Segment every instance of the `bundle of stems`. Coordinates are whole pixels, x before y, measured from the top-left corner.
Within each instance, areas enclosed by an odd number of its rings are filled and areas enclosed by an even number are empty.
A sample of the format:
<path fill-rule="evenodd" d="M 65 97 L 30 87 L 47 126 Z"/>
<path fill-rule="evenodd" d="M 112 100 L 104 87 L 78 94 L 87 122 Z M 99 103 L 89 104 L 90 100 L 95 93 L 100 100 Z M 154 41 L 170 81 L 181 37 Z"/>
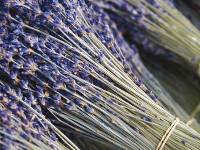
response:
<path fill-rule="evenodd" d="M 200 61 L 199 38 L 199 30 L 180 12 L 174 7 L 170 5 L 163 0 L 151 0 L 153 1 L 145 0 L 131 0 L 121 1 L 117 3 L 113 0 L 104 0 L 100 5 L 106 8 L 111 10 L 116 13 L 120 16 L 126 18 L 127 22 L 132 22 L 133 25 L 137 25 L 147 32 L 150 37 L 152 41 L 162 46 L 176 54 L 182 58 L 195 72 L 199 77 L 200 71 L 199 67 Z"/>
<path fill-rule="evenodd" d="M 112 35 L 112 32 L 113 32 L 113 41 L 115 38 L 124 55 L 127 61 L 130 65 L 133 72 L 135 74 L 144 82 L 147 87 L 153 91 L 159 98 L 161 102 L 165 107 L 165 108 L 175 115 L 180 117 L 182 119 L 187 119 L 188 117 L 186 113 L 184 111 L 176 102 L 160 83 L 154 76 L 146 67 L 143 63 L 140 57 L 138 50 L 134 44 L 136 43 L 131 43 L 131 47 L 128 43 L 124 38 L 117 25 L 110 17 L 108 13 L 106 12 L 101 8 L 96 5 L 94 5 L 94 6 L 97 11 L 97 8 L 100 15 L 101 13 L 101 16 L 105 16 L 103 20 L 103 25 L 111 26 L 110 27 L 112 31 L 111 33 L 108 34 Z M 119 23 L 121 28 L 123 25 Z M 135 34 L 134 30 L 132 34 Z M 137 35 L 136 33 L 136 38 L 138 38 Z M 116 17 L 116 19 L 120 19 L 118 18 Z"/>
<path fill-rule="evenodd" d="M 116 40 L 118 46 L 121 50 L 125 58 L 127 64 L 129 64 L 131 69 L 133 73 L 139 77 L 141 83 L 144 82 L 144 83 L 148 88 L 149 89 L 158 96 L 162 104 L 172 113 L 184 119 L 186 118 L 183 114 L 179 107 L 173 99 L 154 76 L 146 67 L 143 63 L 141 59 L 137 48 L 134 44 L 134 43 L 129 44 L 124 38 L 122 33 L 118 28 L 116 23 L 112 20 L 107 12 L 101 8 L 94 4 L 92 4 L 92 5 L 98 13 L 98 15 L 102 21 L 102 24 L 99 24 L 98 27 L 99 30 L 102 31 L 106 28 L 105 27 L 109 26 L 111 31 L 107 31 L 107 35 L 110 35 L 110 37 L 114 42 Z"/>
<path fill-rule="evenodd" d="M 2 12 L 3 18 L 2 24 L 5 28 L 1 35 L 2 46 L 1 53 L 1 62 L 0 67 L 5 76 L 2 80 L 10 81 L 12 86 L 30 92 L 35 97 L 40 105 L 49 113 L 53 116 L 49 118 L 53 124 L 59 123 L 63 130 L 67 132 L 71 130 L 89 138 L 91 138 L 106 145 L 116 147 L 120 149 L 149 150 L 154 150 L 158 145 L 166 132 L 177 118 L 164 109 L 157 97 L 151 93 L 143 83 L 133 74 L 120 49 L 116 49 L 114 43 L 104 33 L 100 32 L 92 25 L 99 24 L 98 20 L 92 15 L 93 9 L 88 6 L 83 0 L 47 1 L 28 1 L 6 1 Z M 200 134 L 180 120 L 164 147 L 164 149 L 186 150 L 187 149 L 198 150 L 200 146 Z M 56 130 L 59 137 L 65 137 L 62 133 Z M 69 145 L 73 145 L 70 149 L 79 149 L 68 141 Z M 34 112 L 39 116 L 30 105 L 26 105 Z M 25 104 L 25 99 L 20 102 Z"/>
<path fill-rule="evenodd" d="M 121 45 L 119 45 L 122 49 L 122 53 L 123 51 L 126 58 L 127 58 L 128 62 L 133 69 L 132 70 L 137 76 L 141 77 L 148 88 L 152 90 L 159 98 L 164 106 L 173 114 L 174 114 L 183 120 L 187 121 L 189 117 L 188 112 L 185 111 L 180 104 L 181 103 L 177 103 L 177 99 L 178 97 L 178 101 L 184 100 L 183 97 L 179 97 L 171 96 L 171 92 L 169 91 L 168 90 L 162 82 L 157 80 L 152 74 L 145 66 L 141 60 L 139 56 L 138 50 L 134 50 L 137 48 L 130 47 L 120 31 L 125 32 L 129 32 L 129 37 L 135 40 L 133 41 L 130 39 L 129 40 L 130 43 L 131 41 L 131 45 L 135 44 L 143 44 L 143 48 L 146 48 L 145 52 L 154 54 L 155 52 L 156 57 L 162 56 L 169 61 L 173 61 L 174 62 L 179 63 L 178 59 L 173 53 L 169 54 L 169 51 L 165 52 L 165 49 L 162 48 L 157 46 L 146 38 L 145 34 L 133 28 L 129 23 L 125 21 L 119 16 L 115 14 L 111 14 L 105 11 L 101 12 L 103 11 L 99 12 L 105 15 L 103 16 L 108 16 L 106 21 L 104 21 L 104 24 L 108 23 L 113 31 L 118 43 Z M 96 5 L 102 5 L 97 2 Z M 109 10 L 111 9 L 111 11 L 113 7 L 112 6 Z M 96 2 L 92 1 L 90 2 L 94 3 Z M 173 87 L 172 90 L 174 90 Z M 162 84 L 159 83 L 161 82 Z M 171 86 L 174 87 L 176 86 Z"/>
<path fill-rule="evenodd" d="M 156 56 L 155 58 L 160 59 L 160 57 L 164 58 L 165 60 L 172 61 L 176 63 L 181 64 L 180 58 L 171 52 L 173 52 L 172 50 L 169 54 L 169 50 L 163 48 L 162 44 L 159 45 L 162 47 L 159 47 L 155 44 L 159 42 L 157 38 L 156 42 L 149 41 L 145 33 L 140 30 L 139 27 L 144 28 L 148 30 L 148 26 L 144 20 L 147 19 L 145 20 L 152 19 L 150 20 L 156 23 L 152 17 L 156 14 L 150 13 L 142 6 L 140 8 L 138 3 L 138 5 L 132 5 L 127 1 L 118 1 L 118 3 L 115 2 L 117 1 L 107 0 L 109 1 L 93 2 L 105 9 L 110 15 L 113 20 L 118 24 L 118 28 L 122 28 L 125 32 L 129 32 L 129 35 L 131 35 L 128 40 L 132 43 L 136 43 L 140 45 L 145 51 L 146 52 Z M 168 103 L 168 107 L 169 106 L 174 104 L 176 110 L 175 113 L 176 115 L 185 120 L 187 120 L 190 115 L 191 114 L 187 112 L 182 108 L 182 104 L 180 104 L 180 101 L 186 105 L 190 103 L 189 101 L 191 101 L 191 103 L 195 103 L 195 99 L 198 99 L 198 97 L 194 99 L 190 99 L 188 96 L 184 97 L 174 96 L 174 94 L 170 91 L 177 91 L 173 88 L 177 85 L 175 84 L 177 83 L 173 82 L 164 83 L 160 80 L 162 86 L 164 87 L 167 94 L 170 95 L 172 94 L 173 100 L 169 99 L 164 104 Z M 166 13 L 159 4 L 154 1 L 149 1 L 147 2 L 154 6 L 151 7 L 159 8 L 157 9 L 164 12 L 162 13 Z M 165 1 L 167 6 L 171 8 L 176 9 L 174 3 L 167 1 Z M 170 84 L 172 88 L 170 89 L 165 85 L 169 83 L 172 83 Z M 192 21 L 196 21 L 197 18 L 194 15 Z M 192 92 L 187 92 L 189 96 L 189 94 L 194 93 L 190 90 L 188 90 Z M 183 75 L 186 73 L 182 71 Z M 185 104 L 185 99 L 187 99 L 186 103 Z M 179 4 L 183 4 L 180 1 Z M 197 109 L 194 106 L 193 109 Z M 125 17 L 125 15 L 128 16 L 129 17 Z M 179 104 L 176 102 L 179 101 Z M 169 42 L 167 41 L 165 40 L 165 42 Z M 184 71 L 188 72 L 187 70 Z M 198 26 L 197 23 L 196 26 Z M 159 93 L 158 96 L 160 96 Z M 168 75 L 167 78 L 169 77 Z"/>

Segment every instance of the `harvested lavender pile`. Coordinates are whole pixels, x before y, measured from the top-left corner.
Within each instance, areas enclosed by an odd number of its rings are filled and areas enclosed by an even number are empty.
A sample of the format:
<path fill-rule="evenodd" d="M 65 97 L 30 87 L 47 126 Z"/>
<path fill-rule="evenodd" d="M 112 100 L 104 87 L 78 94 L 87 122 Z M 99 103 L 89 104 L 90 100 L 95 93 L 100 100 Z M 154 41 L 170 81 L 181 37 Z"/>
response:
<path fill-rule="evenodd" d="M 176 8 L 173 2 L 157 0 L 163 5 L 156 6 L 153 1 L 137 0 L 129 0 L 125 1 L 119 0 L 92 1 L 78 0 L 2 0 L 0 4 L 0 149 L 5 150 L 15 149 L 58 150 L 64 149 L 69 150 L 111 150 L 125 149 L 142 150 L 172 150 L 199 150 L 200 144 L 199 121 L 195 119 L 199 110 L 199 106 L 193 109 L 192 113 L 188 113 L 180 103 L 187 106 L 187 100 L 194 102 L 192 98 L 180 92 L 187 91 L 187 85 L 189 82 L 192 90 L 188 90 L 188 95 L 196 94 L 195 99 L 200 98 L 198 86 L 199 76 L 198 60 L 200 52 L 198 50 L 198 31 Z M 195 79 L 185 81 L 181 77 L 180 81 L 186 87 L 174 94 L 169 87 L 174 88 L 177 82 L 169 82 L 165 79 L 175 79 L 176 73 L 166 68 L 161 68 L 168 74 L 175 74 L 168 78 L 163 78 L 165 74 L 156 75 L 152 66 L 156 65 L 161 66 L 160 55 L 164 61 L 193 67 L 187 77 L 194 75 Z M 142 55 L 153 55 L 156 62 L 146 58 Z M 168 24 L 176 26 L 170 31 Z M 186 25 L 191 25 L 191 31 L 189 31 Z M 183 95 L 178 97 L 175 95 Z"/>

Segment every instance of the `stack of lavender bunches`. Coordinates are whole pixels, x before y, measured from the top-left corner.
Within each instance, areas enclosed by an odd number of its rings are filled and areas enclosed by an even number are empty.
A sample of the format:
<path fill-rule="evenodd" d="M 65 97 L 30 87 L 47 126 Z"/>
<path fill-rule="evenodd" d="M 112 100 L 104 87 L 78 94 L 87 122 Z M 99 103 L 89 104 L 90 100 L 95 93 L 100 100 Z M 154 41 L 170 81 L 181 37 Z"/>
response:
<path fill-rule="evenodd" d="M 140 59 L 139 55 L 134 43 L 129 44 L 123 36 L 121 30 L 103 9 L 99 8 L 96 4 L 81 0 L 5 0 L 0 3 L 0 96 L 0 143 L 1 149 L 35 149 L 39 150 L 48 149 L 67 149 L 71 150 L 86 149 L 117 149 L 154 150 L 161 140 L 164 134 L 174 121 L 176 117 L 166 110 L 169 109 L 174 113 L 178 113 L 173 102 L 171 97 L 160 84 L 158 80 L 148 71 Z M 180 121 L 165 145 L 164 149 L 168 150 L 173 149 L 177 150 L 184 149 L 198 150 L 200 146 L 200 134 L 182 121 Z"/>

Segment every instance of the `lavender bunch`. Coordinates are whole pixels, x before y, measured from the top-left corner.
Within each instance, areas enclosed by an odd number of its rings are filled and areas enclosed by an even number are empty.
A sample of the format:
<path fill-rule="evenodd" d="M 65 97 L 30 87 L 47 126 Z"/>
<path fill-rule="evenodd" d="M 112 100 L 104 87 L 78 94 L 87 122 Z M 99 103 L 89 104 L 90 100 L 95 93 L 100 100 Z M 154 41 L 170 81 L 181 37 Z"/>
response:
<path fill-rule="evenodd" d="M 171 112 L 183 118 L 184 120 L 187 116 L 182 114 L 185 114 L 182 109 L 172 98 L 153 75 L 148 70 L 144 65 L 139 55 L 138 50 L 134 44 L 130 46 L 124 38 L 122 34 L 123 30 L 122 32 L 119 31 L 117 26 L 114 21 L 110 17 L 103 9 L 98 6 L 94 4 L 92 5 L 100 17 L 102 22 L 101 24 L 99 23 L 97 27 L 99 33 L 105 32 L 111 34 L 110 38 L 114 41 L 116 40 L 117 44 L 121 50 L 121 52 L 124 56 L 123 61 L 126 61 L 130 66 L 133 73 L 140 77 L 144 82 L 147 86 L 150 89 L 159 97 L 162 102 L 168 109 Z M 133 36 L 138 39 L 134 34 L 135 34 L 135 30 L 131 32 L 131 28 L 128 28 Z M 111 31 L 109 31 L 105 29 L 108 25 L 111 29 Z M 152 42 L 150 43 L 149 41 L 149 47 Z M 124 25 L 118 25 L 121 27 Z M 115 16 L 116 20 L 117 22 L 117 16 L 116 18 Z M 109 46 L 106 48 L 110 48 Z M 125 27 L 124 27 L 124 28 L 128 29 Z M 140 41 L 142 41 L 141 38 Z M 144 35 L 143 36 L 145 39 Z"/>
<path fill-rule="evenodd" d="M 28 33 L 20 27 L 24 26 L 34 31 L 38 32 L 39 30 L 25 25 L 20 22 L 20 24 L 14 24 L 20 20 L 18 15 L 13 17 L 8 14 L 7 18 L 9 23 L 7 30 L 9 32 L 9 36 L 5 36 L 3 40 L 5 40 L 3 45 L 2 54 L 3 55 L 2 60 L 4 62 L 1 67 L 8 77 L 12 79 L 14 84 L 24 89 L 29 89 L 35 93 L 39 102 L 44 107 L 46 107 L 53 114 L 69 122 L 64 124 L 76 130 L 76 126 L 84 131 L 88 131 L 84 134 L 94 133 L 94 131 L 90 131 L 85 122 L 82 122 L 82 118 L 88 120 L 90 124 L 88 125 L 100 123 L 99 117 L 108 123 L 107 116 L 111 119 L 115 118 L 113 112 L 109 112 L 109 107 L 113 106 L 111 96 L 102 88 L 108 84 L 113 87 L 106 79 L 106 74 L 102 84 L 97 80 L 103 78 L 96 73 L 101 73 L 100 75 L 103 75 L 98 69 L 93 67 L 85 58 L 80 58 L 79 53 L 71 45 L 63 44 L 65 42 L 57 43 L 58 39 L 46 37 L 39 37 L 33 33 Z M 113 138 L 120 138 L 119 141 L 120 145 L 116 142 L 117 146 L 129 145 L 127 142 L 121 143 L 122 139 L 120 136 L 124 130 L 120 124 L 122 131 L 110 131 L 108 127 L 105 124 L 100 137 L 110 141 L 108 135 L 103 135 L 103 132 L 113 132 L 118 136 L 110 135 Z M 12 3 L 5 5 L 10 9 L 10 13 L 14 14 L 14 9 L 18 9 L 18 14 L 22 13 L 23 19 L 27 19 L 23 11 L 18 8 L 20 7 L 12 7 Z M 104 109 L 99 108 L 92 103 L 102 99 L 108 101 Z M 99 112 L 97 113 L 103 113 L 102 116 L 96 116 L 94 108 L 96 108 Z M 99 84 L 99 88 L 91 85 L 96 83 Z M 105 105 L 103 101 L 100 101 L 98 105 Z M 44 35 L 46 35 L 45 32 L 39 31 Z M 50 21 L 49 27 L 50 29 L 52 25 Z M 102 91 L 106 93 L 101 96 Z M 80 118 L 76 118 L 78 113 Z M 37 21 L 36 25 L 40 26 Z M 104 74 L 108 73 L 103 70 Z M 58 34 L 50 32 L 54 35 Z M 89 76 L 94 75 L 90 79 Z M 77 47 L 82 50 L 80 46 Z M 31 20 L 33 16 L 31 16 L 30 22 Z M 86 58 L 90 60 L 88 56 Z M 74 112 L 78 112 L 75 115 Z M 74 127 L 70 125 L 72 123 Z M 79 33 L 76 29 L 75 31 Z"/>
<path fill-rule="evenodd" d="M 121 2 L 121 0 L 117 5 L 116 2 L 111 0 L 112 1 L 104 1 L 109 3 L 104 7 L 111 7 L 111 10 L 121 16 L 125 16 L 127 12 L 128 13 L 133 14 L 128 16 L 127 20 L 133 24 L 137 24 L 137 26 L 147 32 L 150 36 L 152 41 L 162 46 L 176 54 L 182 58 L 189 64 L 198 75 L 199 69 L 199 62 L 198 37 L 198 31 L 191 22 L 187 19 L 175 8 L 171 6 L 164 1 L 160 0 L 152 0 L 154 1 L 143 0 L 139 1 L 135 0 L 129 0 Z M 104 5 L 103 3 L 100 5 Z"/>
<path fill-rule="evenodd" d="M 114 44 L 104 32 L 102 37 L 92 25 L 93 22 L 98 24 L 98 19 L 92 15 L 93 10 L 83 1 L 77 1 L 72 1 L 8 1 L 4 3 L 4 12 L 2 13 L 6 19 L 5 31 L 2 35 L 2 41 L 1 58 L 4 63 L 1 63 L 1 69 L 12 84 L 25 90 L 29 90 L 33 92 L 41 106 L 48 110 L 57 120 L 51 120 L 55 125 L 58 121 L 60 125 L 64 126 L 63 130 L 67 132 L 71 129 L 80 134 L 94 139 L 107 145 L 116 147 L 120 149 L 155 149 L 163 135 L 174 120 L 176 118 L 164 109 L 156 96 L 150 92 L 140 80 L 134 75 L 120 50 L 121 49 L 111 49 L 107 47 Z M 194 130 L 181 121 L 174 131 L 165 147 L 167 149 L 198 149 L 200 145 L 199 141 L 200 135 Z M 60 138 L 65 136 L 56 130 Z"/>
<path fill-rule="evenodd" d="M 156 57 L 160 59 L 161 57 L 168 60 L 168 61 L 172 61 L 176 63 L 181 64 L 181 59 L 172 53 L 167 50 L 162 48 L 163 47 L 159 47 L 150 41 L 147 36 L 144 32 L 140 32 L 143 27 L 139 26 L 143 24 L 136 24 L 137 20 L 136 19 L 135 22 L 130 23 L 130 19 L 127 19 L 127 17 L 123 17 L 116 13 L 116 9 L 122 10 L 124 12 L 132 14 L 136 8 L 133 7 L 135 6 L 129 5 L 128 6 L 128 2 L 123 2 L 116 4 L 114 3 L 116 2 L 110 3 L 106 3 L 104 0 L 101 4 L 97 3 L 99 5 L 109 11 L 111 18 L 118 24 L 118 28 L 120 28 L 123 32 L 128 33 L 131 38 L 127 39 L 133 43 L 136 43 L 142 47 L 145 52 L 155 55 L 156 55 Z M 187 120 L 188 116 L 184 111 L 178 104 L 176 107 L 178 106 L 177 113 L 178 114 Z M 198 25 L 195 21 L 195 20 L 197 16 L 193 16 L 192 19 L 188 16 L 187 16 L 186 12 L 184 13 L 197 27 Z M 168 92 L 170 95 L 171 91 L 175 90 L 174 86 L 179 83 L 172 82 L 170 86 L 172 87 L 169 92 Z M 176 7 L 180 7 L 178 8 L 181 9 L 186 8 L 178 5 L 178 4 L 182 4 L 181 1 L 176 3 Z M 162 85 L 163 83 L 164 88 L 169 89 L 168 87 L 168 83 L 164 83 L 161 81 Z M 179 101 L 179 99 L 177 100 L 177 96 L 172 96 L 176 99 L 173 100 L 175 101 Z M 138 17 L 138 18 L 140 17 L 135 14 L 135 19 Z M 195 107 L 190 107 L 191 110 L 195 109 Z M 175 9 L 176 9 L 174 5 L 170 5 Z M 186 95 L 186 98 L 187 96 L 189 101 L 191 99 Z M 184 101 L 184 97 L 180 98 Z M 187 92 L 189 96 L 191 94 Z M 183 74 L 182 76 L 184 76 L 184 71 Z M 198 82 L 197 80 L 194 81 Z M 174 4 L 174 3 L 175 2 L 171 3 Z M 191 93 L 193 93 L 192 90 Z"/>

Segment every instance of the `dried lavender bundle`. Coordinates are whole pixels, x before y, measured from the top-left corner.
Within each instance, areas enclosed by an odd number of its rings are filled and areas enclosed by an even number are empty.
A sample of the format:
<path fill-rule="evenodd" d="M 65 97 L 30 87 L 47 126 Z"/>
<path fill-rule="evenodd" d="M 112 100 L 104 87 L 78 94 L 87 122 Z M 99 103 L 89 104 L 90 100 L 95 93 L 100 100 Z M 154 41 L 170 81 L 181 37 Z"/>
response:
<path fill-rule="evenodd" d="M 115 9 L 120 10 L 127 13 L 135 15 L 135 16 L 136 17 L 131 19 L 136 19 L 140 17 L 136 15 L 136 11 L 134 7 L 130 5 L 129 6 L 127 1 L 121 1 L 118 3 L 117 3 L 114 1 L 109 3 L 105 1 L 102 2 L 104 3 L 98 3 L 97 1 L 97 4 L 104 8 L 109 12 L 111 12 L 110 15 L 113 20 L 118 24 L 118 28 L 123 31 L 122 32 L 128 33 L 129 37 L 128 39 L 129 41 L 130 42 L 139 44 L 145 51 L 146 52 L 155 55 L 160 59 L 161 57 L 170 61 L 172 61 L 179 64 L 181 63 L 180 58 L 174 55 L 173 53 L 166 50 L 161 47 L 159 47 L 150 41 L 144 32 L 141 31 L 137 24 L 132 24 L 130 23 L 130 19 L 127 20 L 127 17 L 123 17 L 118 14 L 117 14 Z M 177 115 L 180 116 L 186 120 L 187 120 L 188 116 L 184 109 L 177 105 L 176 104 Z M 176 85 L 176 83 L 174 82 L 172 82 L 171 89 L 172 91 L 175 90 L 174 85 Z M 164 86 L 169 83 L 163 83 L 162 81 L 163 86 L 168 89 L 169 88 Z M 177 101 L 177 97 L 175 96 L 176 97 L 172 96 L 174 97 L 174 101 Z M 185 98 L 180 98 L 184 101 Z M 173 2 L 171 6 L 174 7 Z M 192 109 L 196 109 L 194 108 L 189 108 Z M 193 17 L 196 19 L 194 15 Z M 137 21 L 138 20 L 134 21 L 137 22 Z M 171 91 L 167 92 L 170 93 L 170 92 Z M 191 98 L 187 99 L 190 100 L 190 99 Z"/>
<path fill-rule="evenodd" d="M 159 97 L 162 102 L 167 108 L 171 112 L 179 116 L 183 118 L 181 119 L 185 119 L 186 117 L 187 116 L 183 115 L 183 111 L 181 107 L 176 104 L 176 103 L 163 87 L 162 87 L 158 81 L 148 70 L 144 65 L 140 58 L 137 48 L 134 46 L 134 42 L 130 47 L 129 45 L 124 38 L 122 34 L 118 29 L 118 28 L 115 23 L 111 19 L 107 13 L 101 8 L 94 4 L 90 6 L 93 6 L 96 12 L 100 18 L 102 23 L 99 23 L 97 27 L 98 31 L 98 33 L 100 33 L 104 32 L 113 36 L 110 36 L 113 42 L 116 41 L 118 46 L 119 46 L 125 58 L 123 58 L 127 61 L 125 62 L 131 65 L 130 66 L 133 72 L 142 79 L 149 89 L 150 89 Z M 137 38 L 134 34 L 136 33 L 131 31 L 132 28 L 128 28 L 130 33 Z M 107 27 L 109 26 L 111 31 L 105 30 L 106 26 Z M 119 24 L 119 26 L 124 26 L 121 24 Z M 173 60 L 177 60 L 174 57 L 173 58 Z M 169 53 L 168 55 L 167 53 L 168 57 L 169 59 Z M 139 39 L 141 40 L 140 43 L 143 39 Z M 128 29 L 125 27 L 124 27 L 124 28 Z M 117 21 L 117 16 L 116 19 Z M 162 50 L 157 50 L 160 51 Z"/>
<path fill-rule="evenodd" d="M 176 54 L 185 60 L 193 69 L 199 76 L 199 54 L 200 56 L 199 49 L 199 44 L 198 40 L 199 36 L 198 34 L 199 32 L 189 20 L 185 17 L 175 8 L 162 0 L 133 0 L 119 1 L 116 5 L 116 1 L 108 0 L 103 1 L 109 4 L 105 6 L 107 7 L 111 6 L 111 10 L 119 15 L 123 17 L 128 16 L 126 20 L 133 23 L 138 25 L 141 29 L 147 32 L 155 43 L 159 44 L 169 50 Z M 104 2 L 100 4 L 104 7 Z"/>
<path fill-rule="evenodd" d="M 71 127 L 75 131 L 86 136 L 91 137 L 101 142 L 110 143 L 122 149 L 147 149 L 151 150 L 155 149 L 166 131 L 176 118 L 161 107 L 158 100 L 148 89 L 141 85 L 137 77 L 127 68 L 122 59 L 116 58 L 116 53 L 121 55 L 119 51 L 112 51 L 107 48 L 95 30 L 90 24 L 91 20 L 95 22 L 98 21 L 90 16 L 90 10 L 84 1 L 41 1 L 9 2 L 5 3 L 4 15 L 7 19 L 6 29 L 2 35 L 9 33 L 9 37 L 5 35 L 1 53 L 3 62 L 1 65 L 2 71 L 6 73 L 8 78 L 12 79 L 12 83 L 24 89 L 33 90 L 40 104 L 53 114 L 67 129 Z M 198 149 L 200 145 L 200 134 L 182 122 L 179 122 L 166 144 L 164 149 Z M 13 77 L 11 72 L 16 73 Z"/>
<path fill-rule="evenodd" d="M 125 33 L 124 37 L 125 36 L 129 36 L 128 37 L 129 42 L 138 44 L 142 45 L 142 48 L 145 49 L 145 52 L 155 55 L 160 58 L 164 58 L 165 60 L 172 61 L 176 63 L 180 64 L 179 58 L 172 53 L 166 50 L 161 47 L 158 47 L 156 44 L 149 40 L 147 36 L 142 32 L 141 32 L 139 28 L 131 24 L 125 20 L 127 18 L 122 18 L 118 15 L 113 13 L 108 14 L 111 16 L 112 20 L 117 23 L 118 27 L 121 31 Z M 192 96 L 190 99 L 188 96 L 184 97 L 174 96 L 174 94 L 172 94 L 173 97 L 169 96 L 171 95 L 171 91 L 176 91 L 175 87 L 177 83 L 173 80 L 173 82 L 169 82 L 171 83 L 171 89 L 169 90 L 168 86 L 165 85 L 169 83 L 163 83 L 164 82 L 160 81 L 162 84 L 162 87 L 158 81 L 152 80 L 151 76 L 148 72 L 146 76 L 144 68 L 141 72 L 144 72 L 140 75 L 145 79 L 146 83 L 151 90 L 153 91 L 160 97 L 164 104 L 168 106 L 167 108 L 171 108 L 173 109 L 168 109 L 182 119 L 186 121 L 188 120 L 190 113 L 186 112 L 184 108 L 183 110 L 182 103 L 178 103 L 176 102 L 182 100 L 184 103 L 186 99 L 190 100 L 191 98 L 194 104 L 196 97 L 193 101 Z M 127 47 L 123 49 L 125 49 L 126 53 L 123 53 L 129 57 L 133 56 L 131 52 L 132 50 L 134 54 L 136 54 L 135 53 L 134 49 L 130 50 L 131 49 Z M 131 64 L 134 66 L 134 70 L 138 70 L 137 69 L 138 66 L 138 68 L 143 67 L 136 61 L 134 61 L 134 59 L 137 60 L 134 56 L 133 61 Z M 108 4 L 104 3 L 106 6 L 108 10 L 106 11 L 110 12 L 109 10 L 111 9 L 115 6 L 110 5 L 111 8 L 109 9 Z M 190 111 L 196 107 L 190 107 Z M 122 43 L 119 39 L 117 43 Z M 116 39 L 119 37 L 115 34 Z M 187 94 L 189 95 L 190 94 L 194 92 L 190 91 L 192 92 Z M 187 105 L 187 102 L 183 104 Z M 96 3 L 98 4 L 96 5 L 102 5 L 100 4 Z M 135 66 L 137 66 L 136 69 L 135 69 Z M 122 46 L 120 45 L 120 47 L 124 47 Z M 113 21 L 108 20 L 111 22 Z M 138 72 L 133 72 L 136 73 Z M 181 93 L 176 93 L 179 94 Z"/>
<path fill-rule="evenodd" d="M 61 42 L 61 45 L 59 39 L 46 37 L 39 37 L 31 32 L 32 30 L 39 31 L 38 29 L 28 27 L 31 29 L 30 33 L 23 29 L 24 23 L 16 24 L 19 20 L 19 14 L 22 13 L 23 20 L 28 19 L 25 17 L 30 17 L 25 15 L 23 10 L 18 9 L 24 7 L 17 7 L 11 3 L 11 5 L 7 4 L 9 9 L 9 13 L 13 14 L 16 19 L 8 14 L 6 22 L 8 22 L 5 32 L 9 32 L 9 35 L 2 38 L 3 42 L 3 47 L 1 50 L 3 63 L 1 65 L 3 72 L 7 74 L 8 78 L 12 79 L 13 83 L 17 86 L 19 84 L 25 89 L 29 89 L 35 93 L 40 104 L 45 107 L 45 106 L 55 115 L 67 120 L 68 122 L 67 126 L 74 128 L 72 129 L 81 128 L 87 136 L 91 131 L 94 135 L 94 130 L 88 129 L 87 122 L 83 122 L 82 118 L 88 120 L 92 129 L 92 124 L 99 124 L 101 121 L 96 119 L 104 120 L 108 123 L 108 118 L 112 119 L 115 118 L 113 110 L 109 110 L 110 105 L 113 107 L 111 96 L 115 96 L 114 94 L 106 92 L 103 88 L 92 86 L 92 84 L 99 84 L 99 86 L 103 86 L 103 84 L 113 87 L 113 85 L 106 81 L 106 74 L 103 81 L 100 84 L 99 78 L 103 78 L 97 74 L 104 75 L 93 66 L 88 62 L 89 57 L 84 58 L 84 54 L 81 59 L 79 55 L 82 49 L 79 45 L 80 52 L 77 52 L 75 48 L 67 43 Z M 100 137 L 110 141 L 109 136 L 120 141 L 115 143 L 115 144 L 121 147 L 129 145 L 128 141 L 123 140 L 124 135 L 120 136 L 123 132 L 125 130 L 122 123 L 120 131 L 109 131 L 110 127 L 105 125 L 101 134 Z M 108 101 L 105 110 L 103 111 L 92 103 L 102 99 Z M 92 116 L 87 116 L 95 113 L 94 108 L 91 107 L 94 107 L 106 116 L 94 116 L 99 118 L 94 118 Z M 100 61 L 97 56 L 93 56 L 95 60 Z M 14 12 L 16 8 L 18 10 L 18 16 Z M 106 105 L 101 100 L 99 105 Z M 136 144 L 130 142 L 130 146 L 134 145 Z M 71 111 L 72 114 L 66 113 L 67 111 Z M 104 135 L 104 132 L 112 135 Z M 110 75 L 110 73 L 103 70 L 107 74 Z M 29 12 L 31 17 L 30 21 L 33 17 Z M 46 35 L 44 31 L 42 35 Z M 154 98 L 154 102 L 158 99 Z M 57 111 L 61 111 L 59 115 Z M 71 9 L 75 10 L 75 8 L 72 7 Z M 52 28 L 52 25 L 47 27 Z M 73 114 L 75 111 L 78 114 Z M 75 126 L 70 126 L 71 123 Z M 52 34 L 56 36 L 56 33 Z M 113 78 L 111 74 L 110 78 Z M 75 118 L 79 115 L 79 118 Z M 72 115 L 73 118 L 69 117 Z M 131 132 L 132 129 L 129 127 Z"/>

